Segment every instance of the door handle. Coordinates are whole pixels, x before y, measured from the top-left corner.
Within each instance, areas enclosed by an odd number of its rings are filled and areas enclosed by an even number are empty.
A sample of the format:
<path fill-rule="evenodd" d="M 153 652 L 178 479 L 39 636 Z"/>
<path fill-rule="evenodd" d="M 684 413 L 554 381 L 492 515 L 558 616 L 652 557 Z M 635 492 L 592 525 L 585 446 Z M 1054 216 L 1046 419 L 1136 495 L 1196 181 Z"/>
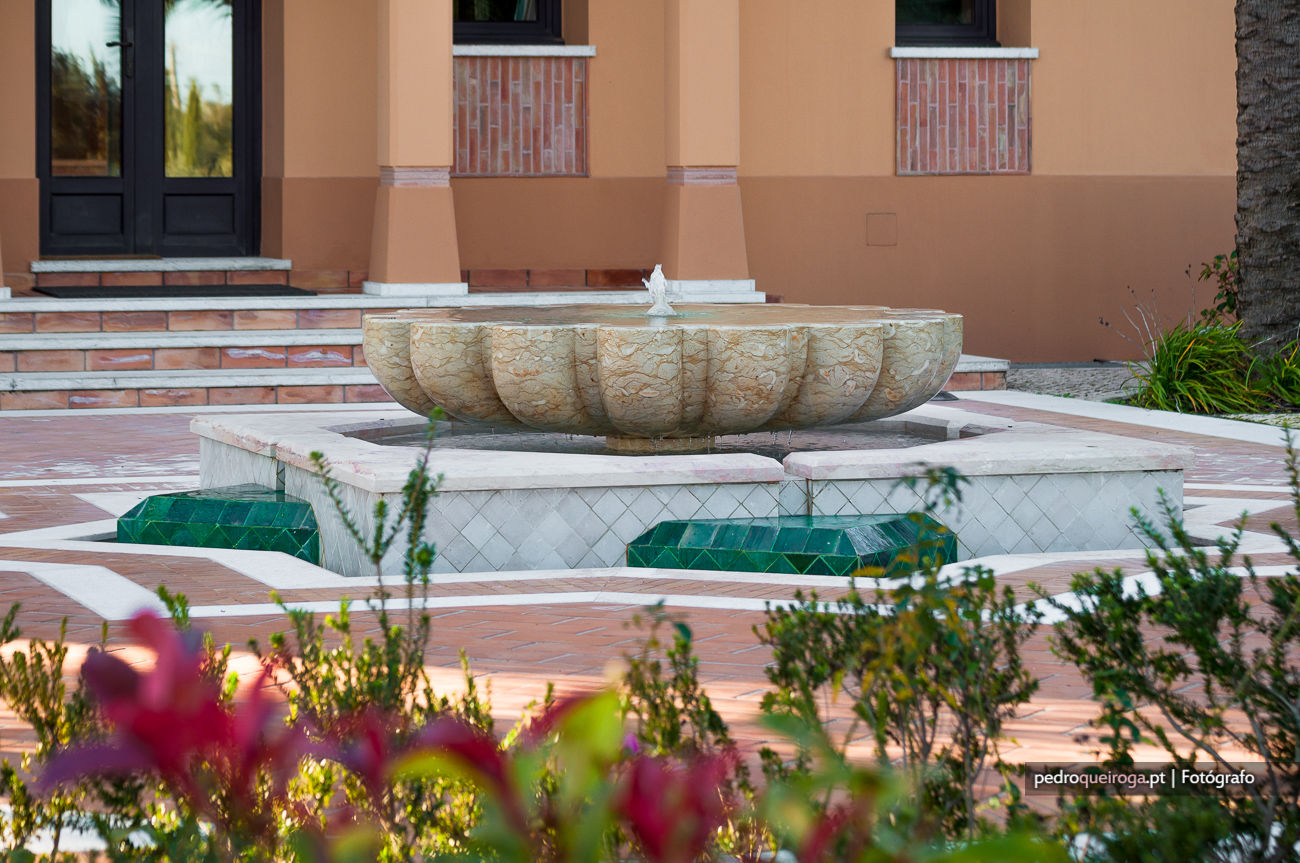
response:
<path fill-rule="evenodd" d="M 134 45 L 133 41 L 126 40 L 122 41 L 112 41 L 105 43 L 106 47 L 118 47 L 122 49 L 123 57 L 123 71 L 124 77 L 129 78 L 133 77 L 134 71 Z"/>

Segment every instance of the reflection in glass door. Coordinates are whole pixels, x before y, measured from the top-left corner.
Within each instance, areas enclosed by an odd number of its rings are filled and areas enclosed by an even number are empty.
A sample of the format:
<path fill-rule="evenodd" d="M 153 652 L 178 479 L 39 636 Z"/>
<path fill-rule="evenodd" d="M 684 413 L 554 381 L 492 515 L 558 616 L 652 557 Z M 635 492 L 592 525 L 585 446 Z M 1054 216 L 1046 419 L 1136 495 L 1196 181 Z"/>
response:
<path fill-rule="evenodd" d="M 165 6 L 165 173 L 167 177 L 233 177 L 233 94 L 232 9 L 230 0 L 175 0 Z"/>
<path fill-rule="evenodd" d="M 38 0 L 38 173 L 41 179 L 42 254 L 240 255 L 257 253 L 257 181 L 260 174 L 258 0 Z"/>
<path fill-rule="evenodd" d="M 121 176 L 121 125 L 122 95 L 120 38 L 121 32 L 120 3 L 101 0 L 54 0 L 51 18 L 50 94 L 50 129 L 51 173 L 65 176 Z"/>

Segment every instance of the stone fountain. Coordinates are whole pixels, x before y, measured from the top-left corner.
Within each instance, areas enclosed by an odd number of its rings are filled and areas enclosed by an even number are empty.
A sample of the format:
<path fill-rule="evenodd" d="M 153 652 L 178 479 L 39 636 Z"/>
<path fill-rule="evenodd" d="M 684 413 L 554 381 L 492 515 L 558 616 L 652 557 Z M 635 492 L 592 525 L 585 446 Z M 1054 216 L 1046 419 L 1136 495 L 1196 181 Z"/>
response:
<path fill-rule="evenodd" d="M 959 359 L 962 342 L 962 317 L 937 311 L 864 306 L 757 305 L 737 306 L 682 304 L 673 309 L 665 303 L 646 312 L 635 307 L 602 305 L 469 309 L 419 309 L 366 317 L 364 324 L 365 359 L 382 386 L 402 405 L 425 416 L 437 405 L 454 418 L 505 428 L 604 436 L 609 449 L 634 454 L 709 450 L 717 436 L 798 429 L 883 418 L 907 411 L 929 400 L 943 387 Z"/>
<path fill-rule="evenodd" d="M 963 504 L 944 515 L 963 556 L 1141 546 L 1128 518 L 1129 508 L 1156 515 L 1161 490 L 1178 502 L 1189 452 L 1158 444 L 925 404 L 943 387 L 958 361 L 962 343 L 962 317 L 938 311 L 861 306 L 667 304 L 661 271 L 648 280 L 652 309 L 613 305 L 420 309 L 366 316 L 363 327 L 366 360 L 380 383 L 404 408 L 359 418 L 356 413 L 204 415 L 190 426 L 201 438 L 201 478 L 204 488 L 253 483 L 311 502 L 319 520 L 326 567 L 349 575 L 365 574 L 370 569 L 334 512 L 313 465 L 314 451 L 328 457 L 342 498 L 367 533 L 374 506 L 382 498 L 393 507 L 423 448 L 398 443 L 419 434 L 435 405 L 451 416 L 430 456 L 430 468 L 443 477 L 424 536 L 438 546 L 437 572 L 622 566 L 630 541 L 664 521 L 808 516 L 838 518 L 916 510 L 919 492 L 897 482 L 920 465 L 948 465 L 969 477 Z M 750 445 L 754 431 L 786 440 L 782 453 Z M 920 438 L 903 444 L 867 439 L 896 432 Z"/>

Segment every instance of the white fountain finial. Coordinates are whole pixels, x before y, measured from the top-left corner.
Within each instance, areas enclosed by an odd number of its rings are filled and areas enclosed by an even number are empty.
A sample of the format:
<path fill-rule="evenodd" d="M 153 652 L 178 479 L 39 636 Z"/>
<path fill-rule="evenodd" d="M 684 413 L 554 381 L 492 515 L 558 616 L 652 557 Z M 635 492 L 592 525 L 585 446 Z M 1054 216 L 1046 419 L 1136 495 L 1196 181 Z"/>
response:
<path fill-rule="evenodd" d="M 654 317 L 663 317 L 676 316 L 680 314 L 674 310 L 667 301 L 667 289 L 666 280 L 662 271 L 662 265 L 656 263 L 649 280 L 643 279 L 643 283 L 649 291 L 652 304 L 649 310 L 644 314 Z"/>

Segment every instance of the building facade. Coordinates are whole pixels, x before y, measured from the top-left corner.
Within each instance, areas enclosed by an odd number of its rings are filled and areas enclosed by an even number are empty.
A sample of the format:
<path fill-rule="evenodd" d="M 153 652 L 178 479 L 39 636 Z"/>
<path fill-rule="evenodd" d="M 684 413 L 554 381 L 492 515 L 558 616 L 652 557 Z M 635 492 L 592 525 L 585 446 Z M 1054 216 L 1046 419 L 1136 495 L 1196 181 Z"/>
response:
<path fill-rule="evenodd" d="M 681 292 L 757 289 L 786 302 L 937 307 L 966 315 L 967 352 L 1017 360 L 1082 360 L 1131 356 L 1135 347 L 1098 322 L 1152 300 L 1172 319 L 1193 305 L 1188 268 L 1232 248 L 1235 195 L 1234 11 L 1230 0 L 960 0 L 932 3 L 896 0 L 510 0 L 407 0 L 0 0 L 0 259 L 7 284 L 21 297 L 34 283 L 32 261 L 81 256 L 260 256 L 292 260 L 291 282 L 384 294 L 597 287 L 659 263 Z"/>

